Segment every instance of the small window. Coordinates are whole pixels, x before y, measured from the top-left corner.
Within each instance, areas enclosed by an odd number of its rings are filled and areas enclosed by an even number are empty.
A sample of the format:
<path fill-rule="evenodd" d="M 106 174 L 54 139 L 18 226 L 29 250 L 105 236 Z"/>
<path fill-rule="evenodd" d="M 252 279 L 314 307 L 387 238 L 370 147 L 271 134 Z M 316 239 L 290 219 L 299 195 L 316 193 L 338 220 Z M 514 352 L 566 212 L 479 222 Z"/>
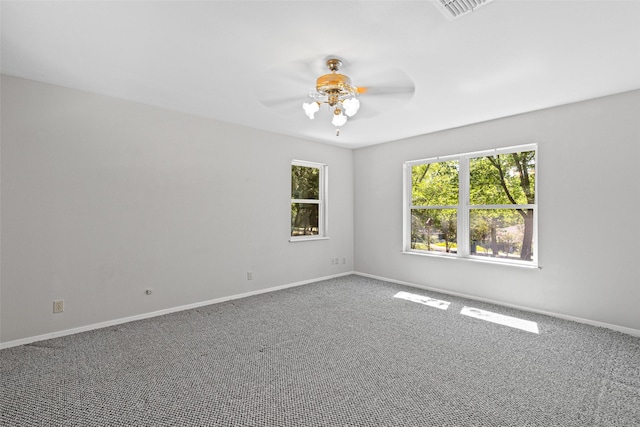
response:
<path fill-rule="evenodd" d="M 405 252 L 468 258 L 498 262 L 532 265 L 537 265 L 537 252 L 536 153 L 536 145 L 531 145 L 405 162 Z"/>
<path fill-rule="evenodd" d="M 293 160 L 291 168 L 291 241 L 323 238 L 327 237 L 326 214 L 326 192 L 327 166 L 323 164 Z"/>

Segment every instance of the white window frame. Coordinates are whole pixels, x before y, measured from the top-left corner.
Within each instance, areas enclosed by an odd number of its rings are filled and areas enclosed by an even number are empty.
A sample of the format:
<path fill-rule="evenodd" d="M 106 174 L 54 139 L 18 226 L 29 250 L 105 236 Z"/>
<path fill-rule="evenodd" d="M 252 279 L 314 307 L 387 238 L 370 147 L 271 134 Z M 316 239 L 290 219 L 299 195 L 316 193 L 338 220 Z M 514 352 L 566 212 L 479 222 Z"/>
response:
<path fill-rule="evenodd" d="M 291 166 L 299 166 L 319 169 L 319 199 L 291 199 L 291 203 L 318 204 L 318 235 L 289 236 L 289 242 L 295 242 L 328 239 L 328 165 L 321 163 L 299 160 L 291 160 Z M 288 221 L 291 222 L 291 214 Z M 288 190 L 291 192 L 291 185 Z M 291 213 L 291 207 L 288 211 Z"/>
<path fill-rule="evenodd" d="M 538 178 L 537 174 L 538 164 L 538 151 L 537 144 L 521 145 L 473 152 L 408 161 L 403 164 L 403 253 L 407 254 L 455 259 L 462 259 L 490 263 L 538 268 Z M 412 209 L 421 207 L 412 205 L 412 167 L 421 164 L 443 162 L 453 160 L 458 160 L 459 169 L 458 198 L 458 205 L 448 207 L 457 209 L 457 253 L 441 253 L 424 251 L 411 248 Z M 506 154 L 525 151 L 535 151 L 536 160 L 535 169 L 536 173 L 534 185 L 535 197 L 535 204 L 475 205 L 470 204 L 470 190 L 469 161 L 474 158 L 491 155 Z M 471 254 L 469 237 L 470 231 L 470 209 L 498 209 L 496 208 L 517 209 L 533 209 L 533 241 L 532 245 L 533 255 L 531 261 L 480 256 Z M 441 205 L 436 208 L 446 208 Z"/>

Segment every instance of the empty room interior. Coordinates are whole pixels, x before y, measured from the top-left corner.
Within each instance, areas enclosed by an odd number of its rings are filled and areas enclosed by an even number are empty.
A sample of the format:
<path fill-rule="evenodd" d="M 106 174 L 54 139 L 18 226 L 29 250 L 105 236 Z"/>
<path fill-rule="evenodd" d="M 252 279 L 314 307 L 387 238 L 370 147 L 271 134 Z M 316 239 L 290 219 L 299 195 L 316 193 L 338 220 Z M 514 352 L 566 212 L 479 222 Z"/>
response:
<path fill-rule="evenodd" d="M 8 426 L 188 425 L 337 426 L 409 425 L 576 426 L 640 425 L 640 239 L 638 174 L 640 153 L 640 1 L 417 0 L 413 1 L 1 1 L 0 262 L 0 424 Z"/>

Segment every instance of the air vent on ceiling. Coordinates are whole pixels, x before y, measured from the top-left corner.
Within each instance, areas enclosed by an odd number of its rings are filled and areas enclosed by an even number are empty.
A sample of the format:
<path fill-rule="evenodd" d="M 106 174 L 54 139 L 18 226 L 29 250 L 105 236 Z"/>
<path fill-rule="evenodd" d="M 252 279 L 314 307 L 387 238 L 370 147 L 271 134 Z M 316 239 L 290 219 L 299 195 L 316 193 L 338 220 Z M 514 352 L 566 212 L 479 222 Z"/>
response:
<path fill-rule="evenodd" d="M 473 11 L 478 8 L 492 1 L 493 0 L 439 0 L 434 2 L 443 13 L 447 16 L 452 19 L 458 18 L 463 15 Z"/>

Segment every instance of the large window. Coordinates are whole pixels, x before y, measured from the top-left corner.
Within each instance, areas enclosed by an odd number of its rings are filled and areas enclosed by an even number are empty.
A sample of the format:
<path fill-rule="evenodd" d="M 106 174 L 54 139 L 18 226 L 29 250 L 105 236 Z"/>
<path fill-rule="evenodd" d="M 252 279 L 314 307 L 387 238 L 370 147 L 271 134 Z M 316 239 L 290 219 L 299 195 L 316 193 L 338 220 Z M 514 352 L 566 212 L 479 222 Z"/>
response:
<path fill-rule="evenodd" d="M 498 262 L 537 266 L 537 255 L 536 152 L 535 144 L 459 155 L 405 162 L 405 202 L 404 251 L 414 253 L 481 259 Z"/>
<path fill-rule="evenodd" d="M 327 230 L 326 221 L 326 194 L 327 166 L 323 164 L 293 160 L 291 167 L 291 241 L 326 237 Z"/>

